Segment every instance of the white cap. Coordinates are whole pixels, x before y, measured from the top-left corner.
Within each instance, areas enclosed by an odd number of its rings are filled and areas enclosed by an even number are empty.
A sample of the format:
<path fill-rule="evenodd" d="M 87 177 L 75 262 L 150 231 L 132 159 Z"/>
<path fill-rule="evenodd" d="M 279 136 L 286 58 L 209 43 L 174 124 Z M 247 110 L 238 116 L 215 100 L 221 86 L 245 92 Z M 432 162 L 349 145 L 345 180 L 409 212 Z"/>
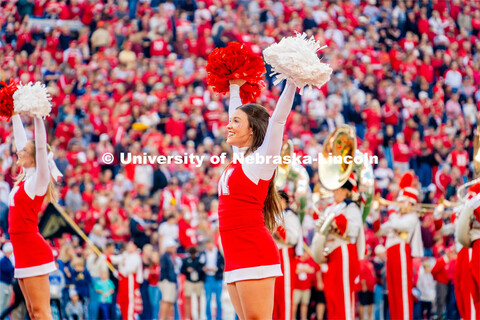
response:
<path fill-rule="evenodd" d="M 69 297 L 72 297 L 79 294 L 77 292 L 75 289 L 71 288 L 69 291 Z"/>
<path fill-rule="evenodd" d="M 13 247 L 11 243 L 9 242 L 8 242 L 4 244 L 2 248 L 3 253 L 5 253 L 5 254 L 13 251 Z"/>

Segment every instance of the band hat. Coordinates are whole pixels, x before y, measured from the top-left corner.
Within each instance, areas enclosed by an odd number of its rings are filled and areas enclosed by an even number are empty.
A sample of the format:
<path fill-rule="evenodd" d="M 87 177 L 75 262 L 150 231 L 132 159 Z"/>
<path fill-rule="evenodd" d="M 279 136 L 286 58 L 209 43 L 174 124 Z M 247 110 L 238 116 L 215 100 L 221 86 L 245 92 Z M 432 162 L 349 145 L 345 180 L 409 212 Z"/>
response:
<path fill-rule="evenodd" d="M 414 188 L 414 176 L 411 172 L 406 172 L 402 177 L 400 181 L 399 186 L 401 190 L 399 195 L 397 199 L 397 201 L 407 201 L 412 203 L 415 204 L 418 202 L 418 197 L 419 193 L 417 189 Z"/>

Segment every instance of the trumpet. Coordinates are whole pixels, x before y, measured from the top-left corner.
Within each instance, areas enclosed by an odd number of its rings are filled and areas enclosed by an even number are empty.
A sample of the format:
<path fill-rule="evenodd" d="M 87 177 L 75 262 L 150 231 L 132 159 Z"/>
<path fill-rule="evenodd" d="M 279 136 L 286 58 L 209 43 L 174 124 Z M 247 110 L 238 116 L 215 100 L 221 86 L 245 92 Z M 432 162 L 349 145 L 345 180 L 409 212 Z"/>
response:
<path fill-rule="evenodd" d="M 433 212 L 438 207 L 442 212 L 446 208 L 452 208 L 457 207 L 459 203 L 446 200 L 444 198 L 440 198 L 440 200 L 438 204 L 417 203 L 414 207 L 419 213 L 420 216 L 422 216 L 429 212 Z M 381 206 L 389 206 L 391 205 L 396 206 L 403 210 L 407 209 L 406 202 L 391 201 L 378 196 L 375 200 L 373 205 L 374 209 L 378 209 L 380 205 Z"/>

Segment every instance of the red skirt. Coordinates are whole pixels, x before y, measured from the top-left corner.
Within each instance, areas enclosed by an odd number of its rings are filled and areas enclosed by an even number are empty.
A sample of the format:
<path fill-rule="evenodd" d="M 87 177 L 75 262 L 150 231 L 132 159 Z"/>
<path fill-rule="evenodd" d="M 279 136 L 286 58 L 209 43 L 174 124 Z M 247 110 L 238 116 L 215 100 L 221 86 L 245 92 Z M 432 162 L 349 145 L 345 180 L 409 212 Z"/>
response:
<path fill-rule="evenodd" d="M 220 231 L 221 241 L 224 253 L 225 261 L 225 277 L 226 283 L 231 283 L 243 280 L 260 279 L 272 277 L 282 276 L 278 248 L 266 226 L 260 226 L 258 227 L 249 227 Z"/>
<path fill-rule="evenodd" d="M 31 232 L 25 233 L 14 233 L 10 234 L 10 239 L 12 244 L 15 263 L 15 278 L 25 278 L 48 274 L 56 270 L 52 249 L 39 232 L 35 233 Z"/>

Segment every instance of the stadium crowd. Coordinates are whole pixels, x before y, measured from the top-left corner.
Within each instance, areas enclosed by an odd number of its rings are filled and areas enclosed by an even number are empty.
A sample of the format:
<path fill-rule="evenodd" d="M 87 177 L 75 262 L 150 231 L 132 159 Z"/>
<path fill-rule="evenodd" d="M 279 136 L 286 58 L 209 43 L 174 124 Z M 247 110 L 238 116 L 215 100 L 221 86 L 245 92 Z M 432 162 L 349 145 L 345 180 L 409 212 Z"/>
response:
<path fill-rule="evenodd" d="M 256 1 L 182 0 L 103 0 L 15 0 L 0 2 L 0 80 L 41 81 L 47 85 L 52 97 L 53 111 L 47 119 L 48 140 L 54 151 L 57 165 L 64 175 L 58 189 L 59 203 L 104 254 L 99 257 L 78 236 L 67 234 L 52 241 L 60 270 L 50 276 L 52 304 L 59 319 L 110 319 L 119 313 L 114 307 L 116 299 L 115 277 L 109 276 L 107 262 L 121 269 L 127 255 L 137 255 L 141 262 L 137 279 L 143 278 L 136 307 L 142 319 L 168 318 L 171 312 L 188 319 L 199 311 L 189 309 L 192 296 L 206 296 L 207 305 L 216 296 L 216 312 L 206 308 L 206 317 L 221 319 L 222 258 L 218 251 L 217 186 L 223 167 L 206 161 L 199 167 L 190 162 L 183 164 L 120 164 L 120 154 L 177 155 L 192 154 L 209 156 L 232 152 L 225 142 L 228 97 L 213 93 L 206 83 L 206 62 L 211 51 L 232 41 L 243 42 L 258 56 L 269 45 L 297 32 L 305 32 L 328 46 L 320 55 L 334 70 L 331 81 L 320 89 L 309 89 L 295 98 L 294 109 L 287 120 L 285 138 L 292 139 L 296 154 L 317 156 L 326 136 L 344 122 L 356 128 L 359 150 L 380 157 L 380 162 L 375 167 L 376 191 L 389 200 L 397 198 L 399 176 L 412 169 L 420 180 L 423 203 L 437 203 L 441 197 L 455 201 L 456 188 L 472 177 L 473 144 L 480 96 L 478 85 L 480 81 L 480 2 L 472 0 L 286 0 Z M 432 214 L 422 217 L 422 235 L 426 258 L 416 262 L 417 316 L 458 318 L 452 286 L 455 252 L 452 248 L 453 238 L 436 232 Z M 360 291 L 375 292 L 375 319 L 387 314 L 384 272 L 385 250 L 380 239 L 367 227 L 368 255 L 362 266 Z M 8 196 L 18 171 L 9 121 L 0 122 L 0 221 L 1 243 L 8 242 Z M 0 310 L 4 311 L 10 303 L 11 292 L 15 291 L 14 303 L 20 299 L 8 260 L 12 249 L 6 244 L 2 248 L 5 256 L 0 262 Z M 308 281 L 298 281 L 298 290 L 322 291 L 321 270 L 305 257 L 299 257 L 299 265 L 311 274 Z M 257 102 L 272 110 L 281 92 L 281 86 L 274 86 L 267 65 L 266 86 Z M 317 189 L 319 182 L 316 164 L 307 165 L 312 191 Z M 309 313 L 322 317 L 322 303 L 312 300 Z M 308 243 L 313 228 L 312 219 L 304 219 L 304 236 Z M 33 123 L 25 117 L 26 130 L 33 137 Z M 114 154 L 114 163 L 108 163 L 103 156 L 107 152 Z M 443 296 L 429 288 L 444 285 Z M 438 261 L 449 261 L 439 267 Z"/>

